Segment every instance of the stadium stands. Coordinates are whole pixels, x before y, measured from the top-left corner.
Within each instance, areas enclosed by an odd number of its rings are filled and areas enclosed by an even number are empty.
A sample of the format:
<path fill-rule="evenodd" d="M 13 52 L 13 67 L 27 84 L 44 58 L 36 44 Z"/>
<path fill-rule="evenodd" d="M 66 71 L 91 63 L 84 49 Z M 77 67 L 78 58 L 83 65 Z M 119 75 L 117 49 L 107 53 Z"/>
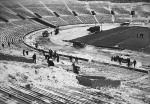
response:
<path fill-rule="evenodd" d="M 5 1 L 7 2 L 2 2 L 2 6 L 3 5 L 8 8 L 20 8 L 22 7 L 18 4 L 14 2 L 9 2 Z"/>
<path fill-rule="evenodd" d="M 90 3 L 89 5 L 91 9 L 100 14 L 110 14 L 110 11 L 103 6 L 103 4 L 99 3 Z"/>
<path fill-rule="evenodd" d="M 83 23 L 79 20 L 78 19 L 76 16 L 61 16 L 62 19 L 69 23 L 69 25 L 73 25 L 80 24 Z"/>
<path fill-rule="evenodd" d="M 56 26 L 63 26 L 68 25 L 66 23 L 59 18 L 57 17 L 46 17 L 42 19 L 45 20 L 49 22 L 50 23 L 51 23 Z"/>
<path fill-rule="evenodd" d="M 101 22 L 105 23 L 113 23 L 112 20 L 112 19 L 111 15 L 96 15 L 96 17 L 100 24 Z"/>
<path fill-rule="evenodd" d="M 97 22 L 94 17 L 93 15 L 81 15 L 79 16 L 78 16 L 81 20 L 83 23 L 88 24 L 96 24 Z"/>
<path fill-rule="evenodd" d="M 32 17 L 36 17 L 33 13 L 28 11 L 23 8 L 14 8 L 10 9 L 12 10 L 16 13 L 21 15 L 27 17 L 27 16 L 31 18 Z"/>
<path fill-rule="evenodd" d="M 80 14 L 91 14 L 91 13 L 86 6 L 87 5 L 83 3 L 79 3 L 75 2 L 77 3 L 72 2 L 68 2 L 70 3 L 67 3 L 68 7 L 72 10 L 75 11 Z"/>
<path fill-rule="evenodd" d="M 36 13 L 43 17 L 41 19 L 50 23 L 56 26 L 63 26 L 70 25 L 83 24 L 81 23 L 88 24 L 94 24 L 103 22 L 104 23 L 113 23 L 111 13 L 110 15 L 109 4 L 107 3 L 103 3 L 91 2 L 87 3 L 81 2 L 83 3 L 75 2 L 67 2 L 66 4 L 62 2 L 43 4 L 39 2 L 29 3 L 21 3 L 23 4 L 8 2 L 10 3 L 4 2 L 1 4 L 5 6 L 0 6 L 1 10 L 0 11 L 0 17 L 10 21 L 10 22 L 5 23 L 4 21 L 0 19 L 0 26 L 1 36 L 2 36 L 0 41 L 3 42 L 8 43 L 5 41 L 9 41 L 13 40 L 16 44 L 27 34 L 33 31 L 35 31 L 43 28 L 47 28 L 47 26 L 45 26 L 28 18 L 37 18 L 37 16 L 33 14 Z M 129 9 L 125 10 L 126 6 L 124 8 L 118 5 L 116 6 L 112 6 L 112 10 L 113 10 L 118 13 L 118 15 L 114 14 L 115 19 L 114 23 L 117 23 L 130 22 L 131 16 L 128 14 L 130 14 Z M 143 18 L 149 16 L 150 12 L 143 12 L 142 8 L 139 6 L 135 6 L 132 10 L 136 12 L 136 15 L 133 16 L 132 22 L 134 23 L 141 22 L 139 23 L 144 22 L 144 23 L 148 20 Z M 25 20 L 21 20 L 21 18 L 16 14 L 26 17 L 26 19 Z M 53 12 L 57 13 L 61 16 L 60 17 L 56 17 Z M 70 11 L 74 11 L 79 15 L 74 16 L 74 14 Z M 92 14 L 91 11 L 94 11 L 95 15 L 95 18 Z M 143 17 L 142 19 L 138 18 L 138 14 L 142 17 Z M 45 7 L 47 6 L 48 8 Z"/>
<path fill-rule="evenodd" d="M 10 23 L 1 23 L 0 26 L 1 31 L 0 36 L 1 34 L 0 42 L 6 44 L 7 46 L 7 42 L 10 42 L 18 47 L 22 47 L 20 48 L 26 47 L 23 43 L 22 38 L 27 34 L 31 32 L 36 31 L 40 29 L 46 28 L 47 27 L 43 25 L 35 22 L 32 20 L 22 20 L 18 21 L 13 21 L 12 23 L 8 22 Z"/>
<path fill-rule="evenodd" d="M 42 16 L 54 16 L 54 14 L 46 9 L 45 7 L 36 7 L 38 8 L 34 7 L 26 7 L 34 13 L 37 13 Z"/>
<path fill-rule="evenodd" d="M 114 6 L 116 7 L 110 8 L 118 14 L 130 14 L 130 11 L 126 10 L 123 8 L 119 6 L 118 7 Z"/>
<path fill-rule="evenodd" d="M 8 12 L 3 8 L 1 8 L 0 11 L 0 16 L 6 19 L 13 20 L 20 19 L 18 16 L 12 13 Z"/>
<path fill-rule="evenodd" d="M 72 13 L 68 10 L 67 6 L 63 3 L 59 3 L 55 4 L 57 3 L 53 3 L 51 4 L 46 4 L 46 5 L 49 9 L 58 13 L 58 14 L 65 15 L 72 15 Z"/>
<path fill-rule="evenodd" d="M 115 20 L 115 21 L 113 22 L 118 23 L 130 22 L 131 18 L 130 15 L 116 15 L 114 16 Z"/>

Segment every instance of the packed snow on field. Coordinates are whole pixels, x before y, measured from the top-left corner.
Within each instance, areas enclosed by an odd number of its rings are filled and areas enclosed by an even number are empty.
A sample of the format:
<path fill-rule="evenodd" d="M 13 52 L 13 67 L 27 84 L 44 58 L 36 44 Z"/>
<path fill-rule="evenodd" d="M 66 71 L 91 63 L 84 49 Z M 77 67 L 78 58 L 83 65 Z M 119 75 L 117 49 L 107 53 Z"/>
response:
<path fill-rule="evenodd" d="M 39 86 L 49 86 L 58 87 L 62 88 L 64 86 L 62 85 L 69 86 L 75 86 L 79 87 L 79 86 L 77 82 L 76 75 L 73 73 L 68 72 L 61 67 L 48 67 L 44 65 L 31 64 L 21 63 L 13 62 L 9 61 L 1 61 L 0 64 L 0 77 L 1 75 L 0 81 L 1 85 L 0 83 L 1 87 L 2 85 L 7 86 L 7 84 L 11 83 L 22 84 L 28 84 L 28 83 Z"/>

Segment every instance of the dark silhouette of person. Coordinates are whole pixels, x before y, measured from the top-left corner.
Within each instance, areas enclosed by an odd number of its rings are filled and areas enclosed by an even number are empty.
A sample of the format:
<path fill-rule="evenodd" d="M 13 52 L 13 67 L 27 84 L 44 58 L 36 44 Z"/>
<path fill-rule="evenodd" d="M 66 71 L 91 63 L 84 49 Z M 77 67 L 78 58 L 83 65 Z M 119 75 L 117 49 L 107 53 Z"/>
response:
<path fill-rule="evenodd" d="M 79 58 L 75 57 L 75 62 L 78 63 L 78 59 Z"/>
<path fill-rule="evenodd" d="M 144 34 L 143 36 L 143 33 L 141 37 L 143 38 Z"/>
<path fill-rule="evenodd" d="M 28 53 L 30 52 L 26 51 L 26 55 L 30 54 Z"/>
<path fill-rule="evenodd" d="M 46 60 L 50 59 L 50 56 L 49 55 L 45 55 L 45 59 L 48 59 Z"/>
<path fill-rule="evenodd" d="M 143 38 L 143 34 L 140 34 L 140 37 Z"/>
<path fill-rule="evenodd" d="M 69 56 L 70 62 L 72 62 L 72 56 Z"/>
<path fill-rule="evenodd" d="M 138 37 L 138 32 L 137 34 L 137 39 Z"/>
<path fill-rule="evenodd" d="M 8 46 L 10 47 L 10 42 L 8 42 Z"/>
<path fill-rule="evenodd" d="M 7 95 L 11 98 L 13 96 L 10 94 Z"/>
<path fill-rule="evenodd" d="M 114 56 L 112 56 L 111 59 L 111 61 L 114 61 Z"/>
<path fill-rule="evenodd" d="M 4 50 L 4 44 L 2 42 L 2 46 Z"/>
<path fill-rule="evenodd" d="M 127 59 L 127 65 L 129 68 L 130 64 L 130 59 Z"/>
<path fill-rule="evenodd" d="M 134 67 L 134 69 L 137 63 L 136 60 L 133 61 Z"/>
<path fill-rule="evenodd" d="M 50 66 L 54 66 L 54 61 L 53 63 L 52 59 L 49 59 L 47 60 L 48 64 L 48 68 Z"/>
<path fill-rule="evenodd" d="M 38 73 L 36 69 L 35 72 L 36 75 Z"/>
<path fill-rule="evenodd" d="M 54 60 L 55 60 L 57 55 L 56 51 L 54 51 L 53 56 Z"/>
<path fill-rule="evenodd" d="M 57 54 L 57 62 L 59 62 L 59 54 Z"/>
<path fill-rule="evenodd" d="M 79 74 L 79 67 L 75 65 L 75 63 L 72 64 L 73 68 L 73 72 L 76 74 Z"/>
<path fill-rule="evenodd" d="M 118 61 L 121 66 L 122 60 L 123 59 L 119 57 L 118 60 Z"/>
<path fill-rule="evenodd" d="M 53 52 L 50 48 L 49 53 L 50 58 L 54 57 L 53 56 Z"/>
<path fill-rule="evenodd" d="M 33 63 L 36 63 L 36 54 L 34 53 L 33 57 L 32 55 Z"/>
<path fill-rule="evenodd" d="M 23 56 L 25 56 L 25 50 L 23 50 Z"/>

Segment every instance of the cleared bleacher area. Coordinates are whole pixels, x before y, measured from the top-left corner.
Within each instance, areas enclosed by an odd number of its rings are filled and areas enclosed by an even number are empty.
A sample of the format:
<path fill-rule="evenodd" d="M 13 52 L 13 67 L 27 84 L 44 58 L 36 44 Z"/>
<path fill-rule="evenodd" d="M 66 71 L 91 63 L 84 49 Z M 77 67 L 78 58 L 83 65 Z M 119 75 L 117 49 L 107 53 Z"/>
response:
<path fill-rule="evenodd" d="M 91 14 L 90 10 L 87 9 L 89 9 L 85 3 L 72 2 L 68 2 L 67 4 L 70 9 L 77 12 L 77 13 L 82 14 Z"/>
<path fill-rule="evenodd" d="M 0 18 L 1 43 L 3 43 L 7 44 L 8 41 L 13 42 L 15 43 L 13 44 L 18 44 L 26 34 L 30 33 L 30 32 L 39 30 L 43 28 L 47 28 L 48 27 L 32 20 L 31 18 L 39 18 L 35 13 L 39 14 L 42 18 L 41 19 L 53 25 L 58 26 L 74 25 L 79 24 L 88 24 L 107 23 L 119 23 L 128 22 L 132 21 L 132 23 L 146 23 L 148 19 L 145 19 L 145 17 L 149 16 L 150 13 L 146 11 L 143 12 L 143 10 L 141 6 L 135 6 L 131 9 L 137 13 L 133 16 L 131 21 L 131 17 L 128 5 L 122 5 L 124 6 L 117 5 L 115 6 L 108 3 L 92 2 L 87 3 L 83 2 L 66 2 L 66 3 L 59 1 L 61 2 L 53 2 L 49 3 L 43 2 L 36 2 L 38 1 L 30 3 L 25 3 L 3 2 L 1 6 L 0 7 L 0 14 L 1 20 Z M 111 10 L 116 11 L 114 12 L 118 14 L 115 14 L 112 19 L 112 16 L 110 12 Z M 72 11 L 74 11 L 79 15 L 75 16 L 73 15 Z M 92 15 L 91 11 L 93 11 L 97 14 L 93 15 Z M 20 17 L 18 15 L 25 17 L 24 20 Z M 139 15 L 144 18 L 136 18 L 138 17 L 138 16 Z M 55 12 L 56 14 L 52 13 Z M 58 14 L 59 16 L 55 15 Z"/>
<path fill-rule="evenodd" d="M 26 47 L 23 43 L 23 41 L 22 40 L 25 35 L 31 32 L 36 31 L 47 27 L 43 25 L 35 22 L 32 20 L 17 20 L 19 21 L 15 21 L 6 23 L 1 23 L 0 26 L 1 31 L 0 35 L 1 35 L 0 41 L 1 45 L 3 43 L 6 47 L 8 43 L 9 42 L 14 45 L 18 47 L 22 47 L 20 48 Z"/>
<path fill-rule="evenodd" d="M 114 17 L 114 21 L 115 23 L 119 23 L 130 22 L 131 20 L 131 16 L 129 15 L 115 15 Z"/>
<path fill-rule="evenodd" d="M 65 4 L 60 2 L 61 3 L 57 3 L 45 4 L 49 9 L 56 12 L 61 15 L 72 15 L 72 13 L 70 12 Z"/>
<path fill-rule="evenodd" d="M 110 8 L 114 11 L 116 12 L 114 13 L 121 14 L 126 14 L 130 15 L 130 11 L 127 10 L 121 6 L 116 5 Z"/>
<path fill-rule="evenodd" d="M 8 20 L 13 20 L 20 19 L 15 13 L 7 11 L 6 9 L 2 8 L 0 8 L 0 16 Z"/>
<path fill-rule="evenodd" d="M 100 24 L 101 22 L 104 23 L 113 23 L 112 18 L 112 16 L 110 15 L 96 15 L 96 17 Z"/>
<path fill-rule="evenodd" d="M 96 24 L 97 22 L 93 15 L 79 15 L 81 16 L 77 16 L 81 19 L 82 22 L 83 20 L 83 23 L 88 24 Z"/>
<path fill-rule="evenodd" d="M 56 26 L 64 26 L 69 24 L 64 22 L 64 21 L 57 17 L 46 17 L 42 19 Z"/>
<path fill-rule="evenodd" d="M 27 1 L 27 3 L 23 3 L 24 8 L 25 7 L 34 13 L 36 13 L 40 15 L 41 16 L 54 16 L 54 14 L 41 3 L 39 2 L 28 3 Z"/>
<path fill-rule="evenodd" d="M 61 16 L 62 19 L 69 23 L 69 25 L 71 25 L 82 24 L 82 22 L 75 16 Z"/>
<path fill-rule="evenodd" d="M 89 3 L 90 8 L 96 12 L 96 13 L 101 14 L 110 14 L 110 10 L 109 10 L 107 5 L 102 3 Z"/>

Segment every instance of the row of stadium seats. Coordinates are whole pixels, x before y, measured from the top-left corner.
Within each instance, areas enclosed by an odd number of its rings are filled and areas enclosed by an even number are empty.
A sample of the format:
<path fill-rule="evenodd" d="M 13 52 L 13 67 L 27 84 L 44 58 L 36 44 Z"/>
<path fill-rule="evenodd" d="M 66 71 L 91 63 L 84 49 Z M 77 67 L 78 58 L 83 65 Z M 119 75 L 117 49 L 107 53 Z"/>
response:
<path fill-rule="evenodd" d="M 4 9 L 1 8 L 0 11 L 0 16 L 8 20 L 11 19 L 20 19 L 18 16 L 12 13 L 8 12 Z"/>
<path fill-rule="evenodd" d="M 73 16 L 61 16 L 61 18 L 67 22 L 68 24 L 69 22 L 69 25 L 81 24 L 82 23 L 77 17 Z"/>
<path fill-rule="evenodd" d="M 47 7 L 51 10 L 56 12 L 61 15 L 72 15 L 72 14 L 68 9 L 65 4 L 46 4 Z"/>
<path fill-rule="evenodd" d="M 82 14 L 90 14 L 92 13 L 88 10 L 87 9 L 86 4 L 76 3 L 69 3 L 67 4 L 70 9 L 77 12 L 77 13 Z"/>
<path fill-rule="evenodd" d="M 102 14 L 110 14 L 110 11 L 108 9 L 104 8 L 104 6 L 102 4 L 98 3 L 90 3 L 90 8 L 96 12 Z"/>
<path fill-rule="evenodd" d="M 13 3 L 4 3 L 4 7 L 5 6 L 14 12 L 16 13 L 11 13 L 5 10 L 7 9 L 2 6 L 0 8 L 1 8 L 0 13 L 1 14 L 0 16 L 9 20 L 12 19 L 21 19 L 15 14 L 19 14 L 25 17 L 27 16 L 30 17 L 37 17 L 33 14 L 36 13 L 40 15 L 41 16 L 45 16 L 43 17 L 50 16 L 56 16 L 52 13 L 53 11 L 59 14 L 61 15 L 59 16 L 68 15 L 74 15 L 71 12 L 72 10 L 76 12 L 76 13 L 80 15 L 85 14 L 92 15 L 91 12 L 91 11 L 95 11 L 95 12 L 97 15 L 102 14 L 106 14 L 104 15 L 110 14 L 111 9 L 117 13 L 116 15 L 122 15 L 126 14 L 130 15 L 130 11 L 129 11 L 122 7 L 118 5 L 109 7 L 110 6 L 106 3 L 90 3 L 89 2 L 88 7 L 86 3 L 67 3 L 66 5 L 63 3 L 44 4 L 48 7 L 48 8 L 44 7 L 44 5 L 42 4 L 39 3 L 33 4 L 33 8 L 31 4 L 21 4 L 25 7 L 24 9 L 21 5 Z M 134 11 L 143 17 L 146 15 L 146 17 L 150 15 L 150 13 L 148 12 L 144 12 L 141 8 L 140 6 L 135 6 L 132 10 Z M 47 9 L 49 8 L 49 10 Z"/>
<path fill-rule="evenodd" d="M 130 11 L 128 11 L 123 8 L 119 7 L 114 7 L 116 8 L 110 8 L 114 11 L 116 12 L 114 13 L 121 14 L 130 14 Z"/>
<path fill-rule="evenodd" d="M 8 41 L 9 42 L 17 46 L 22 45 L 21 47 L 26 47 L 25 45 L 23 46 L 23 43 L 22 38 L 27 34 L 31 32 L 36 31 L 47 27 L 43 25 L 35 22 L 32 20 L 23 20 L 25 21 L 21 20 L 23 21 L 13 21 L 13 23 L 6 23 L 0 24 L 0 32 L 1 30 L 0 34 L 1 38 L 0 36 L 0 41 L 1 45 L 2 43 L 6 45 L 7 45 Z"/>

